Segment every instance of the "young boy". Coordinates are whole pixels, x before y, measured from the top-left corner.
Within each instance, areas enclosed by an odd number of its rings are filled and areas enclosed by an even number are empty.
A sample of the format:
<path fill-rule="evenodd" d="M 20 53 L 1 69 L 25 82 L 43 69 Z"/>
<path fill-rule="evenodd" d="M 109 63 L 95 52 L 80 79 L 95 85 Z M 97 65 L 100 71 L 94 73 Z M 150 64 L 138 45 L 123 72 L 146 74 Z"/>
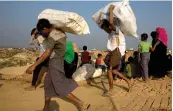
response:
<path fill-rule="evenodd" d="M 106 67 L 103 62 L 103 58 L 102 54 L 98 54 L 98 58 L 96 60 L 95 64 L 95 68 L 99 68 L 102 69 L 103 74 L 104 73 L 106 69 Z"/>
<path fill-rule="evenodd" d="M 126 67 L 126 75 L 129 79 L 130 78 L 136 77 L 137 71 L 137 65 L 135 59 L 133 57 L 129 57 L 128 60 Z"/>
<path fill-rule="evenodd" d="M 147 41 L 148 37 L 149 36 L 145 33 L 144 32 L 141 36 L 141 41 L 139 45 L 138 46 L 138 62 L 141 62 L 141 64 L 143 68 L 144 71 L 143 78 L 144 81 L 148 81 L 149 80 L 148 75 L 148 66 L 150 59 L 150 51 L 154 51 L 156 47 L 158 44 L 158 43 L 155 44 L 153 48 L 152 47 L 151 43 Z"/>
<path fill-rule="evenodd" d="M 82 62 L 80 66 L 84 66 L 82 65 L 87 64 L 90 62 L 90 54 L 87 50 L 87 46 L 83 46 L 83 50 L 82 54 L 81 59 Z"/>
<path fill-rule="evenodd" d="M 52 97 L 58 97 L 56 96 L 62 97 L 60 98 L 66 97 L 71 100 L 75 102 L 80 106 L 82 110 L 85 110 L 89 108 L 90 104 L 87 103 L 79 99 L 71 93 L 78 87 L 78 86 L 76 82 L 72 79 L 69 79 L 65 77 L 64 66 L 64 56 L 66 48 L 66 36 L 65 32 L 62 31 L 54 28 L 52 24 L 46 19 L 40 19 L 37 24 L 37 29 L 39 32 L 45 39 L 43 43 L 46 47 L 46 50 L 36 62 L 25 71 L 28 73 L 32 73 L 35 68 L 48 57 L 50 57 L 51 53 L 54 52 L 55 52 L 54 56 L 50 58 L 49 62 L 48 71 L 47 75 L 46 75 L 44 83 L 45 97 L 45 103 L 43 111 L 48 111 L 49 109 L 49 104 Z"/>
<path fill-rule="evenodd" d="M 118 27 L 115 27 L 114 19 L 113 15 L 113 11 L 115 7 L 114 5 L 110 5 L 109 9 L 110 15 L 109 17 L 109 21 L 105 19 L 104 19 L 102 24 L 101 27 L 103 30 L 109 34 L 107 46 L 107 48 L 109 52 L 107 56 L 106 57 L 105 62 L 108 67 L 107 71 L 108 73 L 109 89 L 109 91 L 112 91 L 113 87 L 113 78 L 112 74 L 113 74 L 117 75 L 123 79 L 128 83 L 128 85 L 130 90 L 131 84 L 129 79 L 125 77 L 119 72 L 121 67 L 121 56 L 123 56 L 125 51 L 125 40 L 124 36 L 121 31 L 120 31 Z M 118 22 L 119 21 L 115 21 L 117 25 Z"/>

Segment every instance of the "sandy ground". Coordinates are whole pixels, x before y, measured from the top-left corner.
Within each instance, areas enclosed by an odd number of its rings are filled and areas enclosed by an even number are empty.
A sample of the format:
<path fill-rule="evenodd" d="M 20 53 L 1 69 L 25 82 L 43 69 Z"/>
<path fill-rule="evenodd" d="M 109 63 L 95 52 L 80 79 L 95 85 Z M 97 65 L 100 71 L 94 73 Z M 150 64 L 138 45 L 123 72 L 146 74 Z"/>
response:
<path fill-rule="evenodd" d="M 35 91 L 26 91 L 23 89 L 31 84 L 23 82 L 17 81 L 6 81 L 4 80 L 0 82 L 1 86 L 0 91 L 0 111 L 41 111 L 42 108 L 44 104 L 44 92 L 43 88 L 39 88 Z M 92 106 L 90 110 L 91 111 L 97 111 L 97 107 L 99 111 L 106 111 L 109 105 L 111 108 L 111 104 L 108 98 L 102 96 L 103 91 L 100 89 L 86 85 L 87 86 L 80 87 L 73 92 L 75 95 L 83 100 L 88 101 Z M 55 98 L 51 100 L 50 111 L 78 111 L 78 109 L 74 105 L 67 101 L 65 101 L 59 98 Z"/>
<path fill-rule="evenodd" d="M 111 97 L 113 98 L 113 100 L 120 109 L 122 111 L 171 111 L 172 109 L 172 79 L 168 77 L 167 77 L 160 79 L 156 80 L 152 80 L 148 83 L 144 83 L 139 79 L 131 80 L 134 84 L 131 92 L 127 92 L 127 85 L 125 81 L 121 80 L 118 79 L 114 84 L 114 93 Z M 31 84 L 29 83 L 28 83 L 20 81 L 5 80 L 1 80 L 0 83 L 0 111 L 39 111 L 43 108 L 44 102 L 44 92 L 43 88 L 38 88 L 37 90 L 33 91 L 26 91 L 23 89 Z M 86 84 L 81 86 L 74 91 L 73 93 L 77 96 L 83 100 L 88 101 L 91 105 L 90 109 L 87 111 L 114 111 L 116 110 L 112 110 L 113 106 L 108 97 L 103 97 L 102 95 L 105 89 L 103 89 L 103 85 L 101 83 L 102 80 L 104 84 L 108 88 L 108 83 L 106 78 L 103 75 L 102 77 L 95 79 L 90 85 Z M 50 111 L 78 111 L 77 107 L 67 100 L 65 101 L 59 98 L 53 98 L 50 105 Z"/>

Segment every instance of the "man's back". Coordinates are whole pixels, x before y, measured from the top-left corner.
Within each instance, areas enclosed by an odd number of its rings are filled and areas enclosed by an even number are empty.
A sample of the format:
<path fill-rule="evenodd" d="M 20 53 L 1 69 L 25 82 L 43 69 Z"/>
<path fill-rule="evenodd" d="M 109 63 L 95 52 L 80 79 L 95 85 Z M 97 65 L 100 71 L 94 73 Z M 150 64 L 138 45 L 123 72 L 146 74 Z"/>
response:
<path fill-rule="evenodd" d="M 82 51 L 82 59 L 81 57 L 82 62 L 89 62 L 89 52 L 88 51 L 84 51 L 83 53 Z"/>
<path fill-rule="evenodd" d="M 152 47 L 151 43 L 146 41 L 142 41 L 141 43 L 140 41 L 139 48 L 141 49 L 141 53 L 148 52 L 149 52 L 151 47 Z"/>

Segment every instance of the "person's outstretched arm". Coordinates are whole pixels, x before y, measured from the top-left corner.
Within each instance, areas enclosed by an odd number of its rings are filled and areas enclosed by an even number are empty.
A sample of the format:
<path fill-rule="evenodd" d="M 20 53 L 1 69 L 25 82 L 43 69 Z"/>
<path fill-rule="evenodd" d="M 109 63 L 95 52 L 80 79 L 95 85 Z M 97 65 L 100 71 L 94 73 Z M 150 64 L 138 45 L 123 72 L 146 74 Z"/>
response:
<path fill-rule="evenodd" d="M 52 49 L 49 49 L 47 48 L 40 58 L 34 63 L 34 65 L 35 67 L 42 63 L 45 59 L 46 61 L 46 58 L 50 57 L 51 53 L 52 53 Z"/>
<path fill-rule="evenodd" d="M 45 60 L 46 60 L 46 58 L 50 57 L 51 54 L 55 45 L 55 40 L 51 38 L 50 37 L 47 41 L 47 47 L 45 51 L 37 61 L 26 70 L 26 72 L 30 74 L 34 71 L 37 66 Z"/>

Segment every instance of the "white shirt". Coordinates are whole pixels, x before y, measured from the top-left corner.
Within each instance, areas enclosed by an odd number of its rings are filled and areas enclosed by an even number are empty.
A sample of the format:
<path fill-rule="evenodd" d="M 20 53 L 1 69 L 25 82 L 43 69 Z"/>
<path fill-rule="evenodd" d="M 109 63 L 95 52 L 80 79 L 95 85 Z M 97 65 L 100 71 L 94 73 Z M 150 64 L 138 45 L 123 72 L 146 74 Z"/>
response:
<path fill-rule="evenodd" d="M 40 34 L 37 38 L 36 40 L 33 36 L 31 39 L 29 43 L 31 45 L 37 45 L 39 48 L 39 56 L 37 57 L 41 57 L 41 55 L 45 52 L 46 46 L 43 45 L 44 38 L 43 38 Z M 53 51 L 50 57 L 51 58 L 55 55 L 55 51 L 54 53 Z"/>
<path fill-rule="evenodd" d="M 111 32 L 108 37 L 107 47 L 108 51 L 112 51 L 116 49 L 118 47 L 119 47 L 119 49 L 122 57 L 125 53 L 126 47 L 125 38 L 123 34 L 119 29 L 118 31 L 120 32 L 117 33 L 114 31 Z M 119 46 L 118 46 L 117 37 L 119 37 Z"/>
<path fill-rule="evenodd" d="M 42 36 L 38 36 L 37 38 L 40 52 L 38 57 L 42 57 L 40 56 L 44 53 L 45 49 L 42 43 L 43 43 L 44 39 Z"/>

